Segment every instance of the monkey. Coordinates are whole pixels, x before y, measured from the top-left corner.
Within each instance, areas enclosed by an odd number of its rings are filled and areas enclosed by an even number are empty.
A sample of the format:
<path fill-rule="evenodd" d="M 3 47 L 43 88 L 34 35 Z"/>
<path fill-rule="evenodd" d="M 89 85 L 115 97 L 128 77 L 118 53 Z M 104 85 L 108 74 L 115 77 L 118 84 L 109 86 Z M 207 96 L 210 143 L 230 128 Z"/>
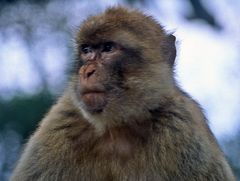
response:
<path fill-rule="evenodd" d="M 199 104 L 179 87 L 174 77 L 174 68 L 176 56 L 175 35 L 166 32 L 162 26 L 151 16 L 145 14 L 139 10 L 117 6 L 108 8 L 102 13 L 88 17 L 80 26 L 76 32 L 75 45 L 76 58 L 72 74 L 67 87 L 62 95 L 40 123 L 37 129 L 28 142 L 21 156 L 11 177 L 11 181 L 132 181 L 184 181 L 188 180 L 195 181 L 231 181 L 236 180 L 226 159 L 208 125 L 207 120 Z"/>

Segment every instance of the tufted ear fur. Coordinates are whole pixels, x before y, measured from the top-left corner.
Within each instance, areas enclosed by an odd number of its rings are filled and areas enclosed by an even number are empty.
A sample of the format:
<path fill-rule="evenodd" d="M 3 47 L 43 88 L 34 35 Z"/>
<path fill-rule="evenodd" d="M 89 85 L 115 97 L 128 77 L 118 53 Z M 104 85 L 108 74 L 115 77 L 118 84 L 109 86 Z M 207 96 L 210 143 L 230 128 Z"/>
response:
<path fill-rule="evenodd" d="M 176 52 L 175 41 L 176 39 L 174 35 L 171 34 L 167 36 L 166 44 L 165 47 L 166 52 L 167 50 L 166 54 L 167 62 L 172 68 L 174 65 L 176 56 Z"/>

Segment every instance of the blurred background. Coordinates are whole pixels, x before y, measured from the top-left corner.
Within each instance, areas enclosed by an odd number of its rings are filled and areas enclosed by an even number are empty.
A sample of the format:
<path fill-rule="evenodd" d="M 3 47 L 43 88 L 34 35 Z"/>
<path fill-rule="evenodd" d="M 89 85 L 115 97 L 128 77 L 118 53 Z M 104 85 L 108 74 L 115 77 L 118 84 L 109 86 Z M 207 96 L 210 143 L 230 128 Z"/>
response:
<path fill-rule="evenodd" d="M 180 85 L 202 105 L 209 120 L 210 127 L 216 136 L 236 175 L 240 181 L 240 10 L 240 0 L 154 0 L 150 1 L 144 0 L 114 0 L 110 1 L 104 0 L 40 0 L 0 0 L 0 181 L 7 181 L 19 156 L 23 145 L 36 128 L 38 123 L 63 90 L 68 79 L 68 71 L 74 58 L 73 53 L 73 38 L 76 30 L 80 23 L 90 14 L 96 14 L 102 11 L 107 7 L 118 4 L 138 8 L 155 17 L 165 28 L 167 32 L 173 32 L 177 39 L 177 46 L 178 52 L 176 64 L 176 78 Z"/>

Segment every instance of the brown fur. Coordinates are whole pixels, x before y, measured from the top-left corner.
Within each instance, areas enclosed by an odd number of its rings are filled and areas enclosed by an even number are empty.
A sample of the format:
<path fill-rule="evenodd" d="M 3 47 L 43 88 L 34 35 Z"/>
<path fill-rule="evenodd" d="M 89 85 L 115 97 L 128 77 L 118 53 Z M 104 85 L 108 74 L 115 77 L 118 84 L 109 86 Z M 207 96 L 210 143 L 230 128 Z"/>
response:
<path fill-rule="evenodd" d="M 79 80 L 78 67 L 67 90 L 42 121 L 38 129 L 29 141 L 11 179 L 13 181 L 35 181 L 68 180 L 75 181 L 82 180 L 117 181 L 178 180 L 215 181 L 227 180 L 231 181 L 235 180 L 230 168 L 208 126 L 205 118 L 198 104 L 178 88 L 173 77 L 173 67 L 175 56 L 175 37 L 166 34 L 158 23 L 150 17 L 143 14 L 138 11 L 119 7 L 110 8 L 103 14 L 91 17 L 85 21 L 81 27 L 77 36 L 77 49 L 80 44 L 87 42 L 94 43 L 109 40 L 117 42 L 127 50 L 132 50 L 131 55 L 123 56 L 121 60 L 125 60 L 123 76 L 113 95 L 109 97 L 108 103 L 101 113 L 93 114 L 85 110 L 78 95 Z M 110 81 L 117 79 L 114 74 L 104 79 L 104 83 L 115 84 Z"/>

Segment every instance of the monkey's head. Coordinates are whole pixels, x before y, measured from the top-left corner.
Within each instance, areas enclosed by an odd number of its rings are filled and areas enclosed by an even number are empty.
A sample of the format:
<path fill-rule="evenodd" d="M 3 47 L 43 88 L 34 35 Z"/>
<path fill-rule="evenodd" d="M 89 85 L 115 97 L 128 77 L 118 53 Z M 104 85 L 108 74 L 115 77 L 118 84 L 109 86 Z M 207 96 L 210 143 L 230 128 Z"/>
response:
<path fill-rule="evenodd" d="M 108 121 L 112 124 L 118 124 L 130 119 L 135 120 L 143 119 L 149 115 L 149 109 L 156 108 L 163 97 L 170 94 L 174 89 L 174 82 L 172 72 L 176 52 L 175 47 L 175 37 L 172 35 L 167 35 L 159 24 L 153 18 L 142 13 L 136 10 L 131 10 L 120 7 L 108 8 L 104 13 L 97 16 L 92 16 L 85 20 L 81 26 L 77 35 L 76 40 L 77 64 L 72 83 L 75 95 L 74 100 L 86 118 L 98 121 Z"/>

